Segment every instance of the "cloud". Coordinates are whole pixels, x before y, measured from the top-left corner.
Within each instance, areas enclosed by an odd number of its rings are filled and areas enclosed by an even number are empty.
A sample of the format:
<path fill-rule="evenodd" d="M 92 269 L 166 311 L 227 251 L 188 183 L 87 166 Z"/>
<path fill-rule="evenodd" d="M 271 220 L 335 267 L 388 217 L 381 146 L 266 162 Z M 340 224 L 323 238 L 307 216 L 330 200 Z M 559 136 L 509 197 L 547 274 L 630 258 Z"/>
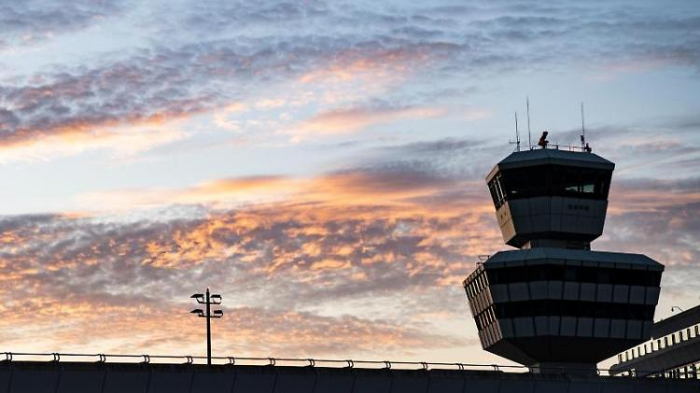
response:
<path fill-rule="evenodd" d="M 197 31 L 218 32 L 230 30 L 232 23 L 243 29 L 258 25 L 269 26 L 276 26 L 300 23 L 304 24 L 314 20 L 322 21 L 329 16 L 331 6 L 322 1 L 314 1 L 303 3 L 280 1 L 271 2 L 264 4 L 248 0 L 235 3 L 224 3 L 216 1 L 201 2 L 193 5 L 187 1 L 179 5 L 187 7 L 187 12 L 180 13 L 180 20 L 175 23 L 179 27 Z M 209 26 L 207 30 L 205 26 Z"/>
<path fill-rule="evenodd" d="M 48 135 L 42 138 L 26 140 L 9 145 L 0 145 L 0 163 L 23 161 L 49 161 L 55 157 L 76 155 L 87 151 L 98 150 L 110 151 L 120 158 L 128 157 L 160 146 L 169 144 L 189 138 L 187 133 L 183 131 L 177 121 L 171 121 L 166 123 L 160 124 L 149 122 L 128 127 L 108 127 L 88 132 L 70 131 L 57 135 Z"/>
<path fill-rule="evenodd" d="M 6 47 L 16 48 L 49 39 L 53 36 L 83 29 L 96 24 L 107 18 L 120 14 L 127 8 L 127 0 L 106 1 L 73 0 L 67 1 L 62 0 L 56 1 L 29 0 L 18 2 L 8 2 L 3 4 L 0 14 L 0 51 Z"/>
<path fill-rule="evenodd" d="M 185 205 L 202 204 L 212 208 L 228 208 L 245 205 L 265 205 L 278 202 L 302 204 L 309 203 L 340 206 L 347 205 L 368 206 L 372 205 L 391 206 L 415 204 L 415 198 L 443 196 L 462 187 L 475 185 L 470 181 L 464 178 L 458 173 L 443 170 L 438 166 L 444 157 L 437 158 L 429 154 L 431 149 L 433 154 L 462 142 L 448 139 L 431 144 L 414 143 L 388 150 L 389 154 L 381 153 L 382 159 L 378 161 L 369 160 L 362 166 L 334 171 L 312 177 L 295 177 L 280 175 L 266 175 L 216 179 L 188 187 L 165 189 L 122 189 L 90 192 L 76 197 L 76 204 L 94 211 L 108 211 L 165 207 L 180 204 Z M 414 160 L 406 160 L 402 151 L 421 149 L 425 153 Z M 462 196 L 473 195 L 462 191 Z"/>
<path fill-rule="evenodd" d="M 693 117 L 682 117 L 678 118 L 657 118 L 639 121 L 632 125 L 603 125 L 586 128 L 587 140 L 593 148 L 593 152 L 602 156 L 616 163 L 616 169 L 613 176 L 613 190 L 622 183 L 636 179 L 666 179 L 671 182 L 691 176 L 687 170 L 693 168 L 693 164 L 700 158 L 700 149 L 697 145 L 693 131 L 697 131 Z M 550 132 L 550 140 L 564 148 L 568 146 L 579 146 L 578 139 L 581 133 L 580 129 Z M 671 193 L 658 196 L 664 198 L 672 197 Z M 634 190 L 638 193 L 642 190 Z"/>
<path fill-rule="evenodd" d="M 93 207 L 158 208 L 161 214 L 125 215 L 41 215 L 0 217 L 0 293 L 6 300 L 0 307 L 13 317 L 0 322 L 1 340 L 11 347 L 119 351 L 129 347 L 149 352 L 198 351 L 198 344 L 186 344 L 197 332 L 184 300 L 206 283 L 236 302 L 220 326 L 225 350 L 252 352 L 264 347 L 277 354 L 407 351 L 475 344 L 454 333 L 440 334 L 445 314 L 457 324 L 466 313 L 459 283 L 473 268 L 475 257 L 504 248 L 482 177 L 506 149 L 477 140 L 452 138 L 409 142 L 382 140 L 385 149 L 364 151 L 363 163 L 308 178 L 273 175 L 221 179 L 173 189 L 109 190 L 84 196 Z M 215 125 L 226 131 L 279 133 L 294 126 L 301 137 L 346 135 L 378 126 L 454 115 L 440 96 L 460 97 L 470 91 L 459 84 L 521 72 L 569 68 L 585 55 L 594 71 L 612 71 L 613 76 L 654 67 L 680 66 L 697 71 L 697 10 L 669 11 L 639 5 L 484 3 L 465 6 L 271 2 L 161 2 L 170 12 L 154 12 L 158 19 L 127 22 L 150 38 L 138 48 L 49 67 L 0 82 L 0 153 L 5 160 L 106 149 L 128 154 L 189 138 L 193 133 L 177 122 L 212 113 Z M 698 179 L 636 179 L 651 176 L 650 165 L 668 168 L 696 158 L 697 149 L 687 143 L 696 121 L 675 125 L 685 133 L 653 137 L 650 130 L 614 127 L 591 128 L 591 135 L 624 172 L 617 171 L 606 234 L 593 247 L 645 253 L 674 268 L 685 269 L 697 260 Z M 125 7 L 74 1 L 70 4 L 19 3 L 1 17 L 0 40 L 16 39 L 31 30 L 43 34 L 59 25 L 68 33 L 94 25 L 102 15 L 116 15 Z M 267 129 L 246 126 L 267 118 L 237 119 L 264 110 L 278 113 Z M 107 332 L 86 344 L 85 336 L 96 331 Z M 339 315 L 340 304 L 348 304 L 348 315 Z M 295 119 L 285 112 L 298 107 Z M 468 116 L 486 115 L 474 109 Z M 14 326 L 29 326 L 20 334 Z"/>
<path fill-rule="evenodd" d="M 345 134 L 364 129 L 375 125 L 409 119 L 418 119 L 433 118 L 441 116 L 445 114 L 445 110 L 438 108 L 374 108 L 370 109 L 362 108 L 352 108 L 354 109 L 332 111 L 319 114 L 301 124 L 300 126 L 291 132 L 298 137 L 303 137 L 338 134 Z"/>
<path fill-rule="evenodd" d="M 319 356 L 347 353 L 370 357 L 386 351 L 409 357 L 409 352 L 476 344 L 441 326 L 445 318 L 473 328 L 463 307 L 460 281 L 470 273 L 477 256 L 504 248 L 483 180 L 435 170 L 441 156 L 493 154 L 487 146 L 465 140 L 447 139 L 433 142 L 416 142 L 393 146 L 385 162 L 298 180 L 277 176 L 223 179 L 179 190 L 160 191 L 159 197 L 192 198 L 191 203 L 210 193 L 278 192 L 291 184 L 298 186 L 298 194 L 261 204 L 247 204 L 232 208 L 206 208 L 185 216 L 132 219 L 104 216 L 42 215 L 0 217 L 0 277 L 7 285 L 0 286 L 5 309 L 14 309 L 27 298 L 34 301 L 5 324 L 17 324 L 32 318 L 32 328 L 21 339 L 10 329 L 5 329 L 4 342 L 20 346 L 27 335 L 41 337 L 32 346 L 76 350 L 98 346 L 106 352 L 134 346 L 148 352 L 180 352 L 188 350 L 190 335 L 184 299 L 205 283 L 236 303 L 218 327 L 226 351 L 253 353 L 263 347 L 276 354 Z M 611 195 L 611 212 L 604 237 L 594 243 L 594 248 L 649 254 L 672 269 L 691 265 L 700 255 L 696 252 L 698 221 L 697 179 L 656 183 L 652 180 L 622 180 Z M 111 333 L 85 344 L 85 329 L 101 326 Z M 394 160 L 405 151 L 413 151 L 422 161 Z M 660 198 L 665 193 L 676 193 L 686 200 Z M 55 324 L 55 320 L 76 320 L 76 324 Z M 103 309 L 99 322 L 89 313 Z M 29 313 L 31 308 L 41 308 L 39 316 Z M 640 191 L 651 194 L 634 196 Z"/>
<path fill-rule="evenodd" d="M 303 193 L 309 196 L 223 210 L 205 210 L 197 216 L 132 220 L 95 216 L 44 215 L 0 217 L 0 280 L 9 284 L 0 286 L 6 308 L 13 309 L 24 299 L 34 299 L 6 324 L 26 323 L 31 308 L 41 308 L 40 315 L 32 314 L 31 328 L 21 338 L 8 328 L 1 338 L 8 346 L 84 351 L 89 348 L 121 352 L 130 347 L 149 352 L 178 352 L 198 347 L 186 344 L 194 333 L 180 328 L 190 317 L 179 303 L 202 282 L 222 291 L 226 299 L 235 299 L 235 306 L 217 328 L 226 351 L 256 353 L 263 347 L 279 356 L 323 355 L 376 356 L 387 351 L 405 357 L 418 350 L 453 347 L 469 340 L 450 334 L 412 314 L 427 312 L 423 306 L 387 318 L 387 312 L 358 311 L 339 316 L 334 305 L 345 299 L 373 304 L 374 296 L 388 296 L 389 307 L 411 291 L 453 291 L 474 266 L 468 262 L 496 240 L 497 232 L 482 225 L 492 214 L 455 198 L 441 201 L 440 208 L 414 198 L 440 194 L 461 184 L 431 173 L 424 165 L 392 166 L 338 172 L 305 181 Z M 213 191 L 248 190 L 284 188 L 290 179 L 274 176 L 220 180 L 183 190 L 181 195 L 203 195 Z M 96 330 L 108 332 L 85 342 L 85 329 Z M 55 320 L 75 320 L 75 324 L 55 324 Z M 454 312 L 451 307 L 432 312 Z M 29 344 L 27 337 L 41 337 Z M 98 319 L 93 312 L 101 309 Z"/>
<path fill-rule="evenodd" d="M 64 268 L 87 268 L 96 283 L 113 274 L 136 280 L 158 280 L 163 270 L 187 271 L 205 266 L 227 267 L 250 275 L 246 283 L 285 271 L 291 280 L 305 287 L 310 298 L 317 291 L 330 291 L 337 294 L 373 291 L 379 281 L 384 288 L 401 288 L 423 282 L 441 285 L 459 280 L 452 269 L 463 269 L 462 252 L 479 246 L 477 241 L 462 243 L 472 235 L 474 239 L 495 238 L 494 230 L 485 230 L 479 221 L 492 215 L 487 198 L 480 204 L 468 181 L 435 172 L 429 164 L 418 162 L 394 162 L 375 166 L 339 171 L 308 179 L 268 176 L 224 179 L 178 190 L 160 190 L 107 193 L 92 197 L 103 201 L 126 200 L 126 209 L 142 206 L 219 202 L 247 194 L 255 198 L 233 208 L 211 209 L 178 218 L 118 223 L 87 217 L 68 218 L 48 216 L 44 217 L 8 218 L 0 223 L 6 248 L 0 252 L 0 260 L 7 261 L 7 278 L 26 272 L 40 275 L 42 280 L 72 280 L 60 272 Z M 125 281 L 113 282 L 112 294 L 133 286 Z M 338 282 L 327 281 L 331 274 L 345 279 Z M 260 195 L 277 195 L 262 204 Z M 91 281 L 84 277 L 80 285 L 89 286 Z M 33 261 L 42 260 L 40 267 Z M 305 297 L 298 292 L 297 299 Z"/>
<path fill-rule="evenodd" d="M 187 2 L 166 5 L 179 12 L 159 14 L 151 29 L 162 34 L 153 47 L 106 58 L 111 59 L 73 67 L 61 66 L 0 85 L 0 145 L 13 146 L 54 136 L 99 133 L 106 127 L 122 126 L 210 112 L 275 86 L 292 86 L 307 83 L 317 88 L 330 79 L 351 80 L 358 75 L 367 75 L 364 94 L 385 94 L 385 90 L 372 90 L 372 83 L 389 84 L 399 82 L 415 84 L 458 75 L 481 78 L 524 68 L 550 69 L 566 65 L 585 54 L 592 64 L 605 67 L 606 62 L 628 63 L 658 61 L 694 68 L 699 62 L 695 48 L 697 14 L 691 12 L 681 15 L 659 12 L 642 6 L 630 7 L 608 5 L 605 12 L 594 6 L 481 5 L 472 7 L 414 6 L 385 10 L 367 5 L 331 5 L 321 2 L 298 4 L 288 2 L 227 4 L 209 3 L 193 7 Z M 322 105 L 332 104 L 298 127 L 301 135 L 343 134 L 397 119 L 413 119 L 439 116 L 444 112 L 428 105 L 394 105 L 384 108 L 363 108 L 352 104 L 339 91 L 332 97 L 320 95 Z M 5 31 L 22 32 L 37 26 L 82 26 L 101 15 L 120 11 L 120 4 L 73 2 L 44 11 L 37 5 L 11 5 Z M 206 40 L 189 41 L 190 33 L 205 30 L 211 33 Z M 567 45 L 585 36 L 590 45 Z M 330 28 L 328 35 L 319 34 L 319 25 Z"/>
<path fill-rule="evenodd" d="M 391 146 L 387 149 L 382 149 L 402 156 L 414 157 L 418 156 L 420 157 L 431 156 L 443 156 L 446 154 L 455 154 L 464 153 L 474 149 L 480 148 L 484 145 L 484 141 L 469 139 L 464 139 L 449 137 L 444 139 L 423 141 L 410 142 L 406 144 L 397 146 Z"/>
<path fill-rule="evenodd" d="M 3 329 L 3 340 L 9 345 L 78 350 L 98 347 L 107 352 L 131 347 L 153 352 L 197 351 L 196 343 L 189 346 L 190 333 L 184 301 L 203 282 L 223 293 L 229 310 L 217 329 L 225 344 L 221 351 L 256 353 L 262 346 L 276 354 L 319 356 L 341 352 L 371 357 L 383 351 L 407 357 L 409 352 L 460 345 L 475 345 L 467 338 L 444 332 L 430 315 L 469 323 L 468 314 L 458 304 L 463 300 L 459 283 L 473 269 L 476 256 L 503 248 L 492 207 L 481 181 L 468 185 L 440 175 L 432 175 L 425 165 L 402 165 L 396 164 L 332 173 L 307 181 L 308 200 L 291 199 L 224 210 L 205 210 L 189 217 L 129 220 L 95 216 L 47 215 L 4 217 L 0 219 L 0 276 L 7 285 L 0 286 L 4 309 L 22 307 L 5 324 L 23 323 L 32 318 L 31 328 L 20 337 L 11 329 Z M 667 202 L 652 195 L 644 197 L 659 203 L 652 210 L 624 207 L 628 200 L 613 192 L 610 215 L 604 237 L 594 243 L 594 248 L 647 254 L 668 266 L 668 271 L 692 265 L 700 256 L 696 251 L 699 201 Z M 624 196 L 641 189 L 647 192 L 693 194 L 697 188 L 697 179 L 665 185 L 640 180 L 619 183 Z M 288 178 L 262 177 L 235 179 L 208 183 L 209 189 L 276 187 Z M 465 147 L 459 142 L 449 140 L 442 144 L 420 146 L 419 150 L 432 152 Z M 84 333 L 100 325 L 111 333 L 85 343 Z M 185 191 L 190 193 L 205 192 L 204 184 Z M 55 320 L 75 320 L 76 324 L 55 324 Z M 39 338 L 28 344 L 27 335 Z M 93 316 L 95 310 L 101 310 L 99 318 Z"/>
<path fill-rule="evenodd" d="M 232 41 L 209 42 L 181 47 L 176 50 L 161 49 L 145 51 L 126 60 L 34 77 L 37 82 L 20 85 L 0 85 L 0 145 L 10 147 L 38 142 L 44 139 L 82 134 L 87 137 L 100 134 L 104 129 L 131 125 L 136 126 L 187 117 L 221 108 L 230 108 L 230 103 L 246 95 L 247 86 L 259 86 L 324 66 L 324 62 L 345 50 L 341 40 L 325 38 L 319 42 L 309 41 L 304 47 L 304 39 L 293 45 L 272 42 L 252 49 Z M 397 115 L 436 116 L 436 111 L 413 109 L 395 110 Z M 368 58 L 379 56 L 391 49 L 381 45 L 360 54 Z M 364 122 L 385 121 L 389 113 L 376 113 Z M 300 59 L 293 68 L 288 67 L 287 58 L 279 53 Z M 328 116 L 325 120 L 332 120 L 334 116 Z"/>
<path fill-rule="evenodd" d="M 640 178 L 624 179 L 614 180 L 611 189 L 609 214 L 618 215 L 635 212 L 642 212 L 651 213 L 668 209 L 674 207 L 691 205 L 700 202 L 700 180 L 696 178 L 668 179 Z"/>
<path fill-rule="evenodd" d="M 333 135 L 346 135 L 366 130 L 376 126 L 390 124 L 397 128 L 409 120 L 414 121 L 451 117 L 458 117 L 462 120 L 467 120 L 471 121 L 481 119 L 489 115 L 488 111 L 477 108 L 455 108 L 436 106 L 393 106 L 380 102 L 376 102 L 365 106 L 359 106 L 343 109 L 335 109 L 319 113 L 286 131 L 297 141 L 309 138 Z"/>
<path fill-rule="evenodd" d="M 395 85 L 405 80 L 416 71 L 430 66 L 432 55 L 436 55 L 443 49 L 440 44 L 433 45 L 429 43 L 423 44 L 402 46 L 400 42 L 387 41 L 385 42 L 359 42 L 359 47 L 343 49 L 323 59 L 322 66 L 305 73 L 297 80 L 303 84 L 352 83 L 363 81 L 370 82 L 362 89 L 367 93 L 373 92 L 372 85 Z M 371 57 L 366 55 L 372 53 Z"/>
<path fill-rule="evenodd" d="M 115 64 L 81 73 L 63 73 L 47 76 L 44 81 L 37 84 L 14 87 L 0 85 L 0 102 L 4 102 L 3 120 L 0 124 L 0 145 L 7 147 L 37 143 L 47 138 L 60 137 L 69 139 L 77 135 L 100 138 L 104 130 L 126 125 L 141 126 L 169 121 L 204 110 L 212 98 L 178 86 L 186 85 L 187 77 L 175 71 L 176 56 L 146 57 L 134 59 L 132 63 Z M 150 66 L 146 68 L 142 61 L 148 61 Z"/>
<path fill-rule="evenodd" d="M 681 187 L 661 181 L 645 181 L 636 183 L 637 187 L 627 191 L 619 190 L 611 195 L 611 206 L 604 236 L 593 245 L 607 249 L 646 254 L 664 264 L 670 266 L 695 264 L 700 257 L 700 252 L 694 245 L 700 241 L 700 227 L 698 223 L 698 213 L 700 206 L 700 193 L 697 186 L 697 179 L 686 182 L 677 182 Z"/>
<path fill-rule="evenodd" d="M 194 305 L 187 303 L 172 304 L 143 301 L 127 305 L 118 305 L 102 302 L 98 299 L 55 299 L 35 296 L 0 324 L 5 327 L 22 325 L 21 333 L 16 329 L 4 329 L 0 335 L 6 347 L 16 351 L 42 352 L 49 348 L 57 352 L 137 354 L 142 353 L 184 355 L 201 353 L 201 327 L 198 319 L 188 312 Z M 458 338 L 423 331 L 419 328 L 402 326 L 391 320 L 358 318 L 348 315 L 336 317 L 319 315 L 314 313 L 264 308 L 230 306 L 224 308 L 224 318 L 214 321 L 215 337 L 214 356 L 267 356 L 303 358 L 308 356 L 337 358 L 339 352 L 352 357 L 376 357 L 383 353 L 410 355 L 412 351 L 428 348 L 444 348 L 462 344 Z M 57 325 L 56 320 L 66 321 Z"/>
<path fill-rule="evenodd" d="M 78 203 L 85 206 L 90 206 L 94 209 L 113 210 L 126 210 L 140 208 L 150 208 L 180 204 L 186 205 L 199 204 L 220 204 L 225 205 L 269 202 L 288 197 L 299 190 L 301 181 L 277 175 L 267 175 L 265 176 L 251 176 L 236 178 L 228 178 L 209 181 L 190 187 L 175 189 L 128 189 L 86 193 L 76 198 Z"/>

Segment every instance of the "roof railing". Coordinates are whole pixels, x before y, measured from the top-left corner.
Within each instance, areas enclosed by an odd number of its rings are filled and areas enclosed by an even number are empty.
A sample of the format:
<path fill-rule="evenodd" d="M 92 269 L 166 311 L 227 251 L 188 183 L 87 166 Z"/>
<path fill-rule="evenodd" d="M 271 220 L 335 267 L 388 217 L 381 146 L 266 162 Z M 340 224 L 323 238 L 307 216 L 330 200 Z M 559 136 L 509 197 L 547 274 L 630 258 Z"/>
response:
<path fill-rule="evenodd" d="M 569 144 L 568 145 L 560 144 L 555 144 L 549 143 L 545 149 L 554 150 L 559 150 L 575 152 L 590 153 L 584 146 L 573 145 Z M 542 150 L 543 148 L 538 145 L 532 145 L 529 150 Z"/>
<path fill-rule="evenodd" d="M 569 373 L 594 372 L 601 376 L 613 376 L 608 369 L 594 369 L 558 368 L 554 369 L 524 366 L 520 365 L 505 365 L 451 362 L 397 361 L 373 360 L 357 360 L 294 358 L 254 357 L 212 356 L 212 364 L 219 366 L 231 366 L 235 365 L 262 366 L 278 367 L 282 366 L 293 367 L 359 368 L 394 370 L 447 370 L 470 371 L 509 372 L 535 372 L 546 371 L 547 374 L 565 374 Z M 0 358 L 0 364 L 25 361 L 36 362 L 90 362 L 104 364 L 115 364 L 124 363 L 153 365 L 164 364 L 206 365 L 207 357 L 187 355 L 180 356 L 172 355 L 154 355 L 104 354 L 50 353 L 8 352 L 0 352 L 0 356 L 4 355 L 4 359 Z M 634 375 L 618 375 L 615 377 L 631 377 Z"/>

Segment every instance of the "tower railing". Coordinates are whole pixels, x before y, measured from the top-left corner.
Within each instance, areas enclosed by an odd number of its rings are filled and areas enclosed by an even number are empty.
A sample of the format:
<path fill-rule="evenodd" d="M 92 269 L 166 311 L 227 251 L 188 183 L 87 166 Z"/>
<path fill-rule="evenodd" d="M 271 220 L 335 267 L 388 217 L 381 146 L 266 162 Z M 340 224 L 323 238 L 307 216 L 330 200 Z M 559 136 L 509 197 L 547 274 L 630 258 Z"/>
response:
<path fill-rule="evenodd" d="M 587 153 L 589 152 L 585 147 L 576 145 L 566 144 L 557 144 L 549 143 L 545 149 L 546 150 L 559 150 L 577 152 Z M 532 145 L 529 150 L 540 150 L 543 148 L 538 145 Z"/>

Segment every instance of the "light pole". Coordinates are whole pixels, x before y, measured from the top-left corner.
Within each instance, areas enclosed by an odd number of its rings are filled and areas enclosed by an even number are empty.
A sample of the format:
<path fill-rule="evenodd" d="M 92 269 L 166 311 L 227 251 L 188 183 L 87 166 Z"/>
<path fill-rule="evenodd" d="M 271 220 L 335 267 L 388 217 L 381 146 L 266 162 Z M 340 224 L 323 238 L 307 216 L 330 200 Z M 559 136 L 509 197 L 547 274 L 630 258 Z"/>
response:
<path fill-rule="evenodd" d="M 681 312 L 685 312 L 684 311 L 681 307 L 677 306 L 672 306 L 671 308 L 671 312 L 673 312 L 677 310 Z"/>
<path fill-rule="evenodd" d="M 211 310 L 211 305 L 220 305 L 222 301 L 221 295 L 217 294 L 210 294 L 209 289 L 207 287 L 205 294 L 196 293 L 191 296 L 191 298 L 195 299 L 198 304 L 205 304 L 206 308 L 205 311 L 201 309 L 195 309 L 190 312 L 198 315 L 198 317 L 206 318 L 207 349 L 207 364 L 211 366 L 211 318 L 220 318 L 224 315 L 222 310 Z"/>

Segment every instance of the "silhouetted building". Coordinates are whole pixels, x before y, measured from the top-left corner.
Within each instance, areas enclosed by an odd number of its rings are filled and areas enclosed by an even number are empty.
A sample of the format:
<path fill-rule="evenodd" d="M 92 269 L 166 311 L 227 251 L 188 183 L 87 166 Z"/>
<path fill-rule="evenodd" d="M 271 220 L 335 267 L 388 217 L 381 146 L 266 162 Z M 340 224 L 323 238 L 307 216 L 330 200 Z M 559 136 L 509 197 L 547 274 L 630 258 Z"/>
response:
<path fill-rule="evenodd" d="M 608 203 L 608 195 L 614 164 L 592 153 L 545 149 L 514 152 L 495 166 L 486 179 L 496 210 L 496 215 L 505 243 L 519 249 L 498 252 L 477 267 L 464 284 L 483 348 L 492 353 L 534 368 L 535 372 L 561 368 L 591 370 L 599 362 L 648 339 L 651 334 L 655 308 L 658 301 L 663 265 L 643 255 L 636 254 L 590 251 L 590 243 L 602 234 Z"/>
<path fill-rule="evenodd" d="M 0 393 L 456 393 L 475 392 L 542 393 L 603 393 L 624 392 L 647 393 L 698 393 L 700 381 L 592 376 L 575 376 L 556 374 L 511 373 L 499 371 L 399 369 L 379 368 L 348 368 L 272 366 L 172 364 L 69 362 L 14 362 L 0 362 Z"/>
<path fill-rule="evenodd" d="M 647 376 L 654 377 L 690 379 L 699 379 L 700 367 L 700 305 L 654 324 L 650 340 L 627 350 L 617 356 L 618 363 L 611 367 L 611 373 L 618 375 Z"/>

